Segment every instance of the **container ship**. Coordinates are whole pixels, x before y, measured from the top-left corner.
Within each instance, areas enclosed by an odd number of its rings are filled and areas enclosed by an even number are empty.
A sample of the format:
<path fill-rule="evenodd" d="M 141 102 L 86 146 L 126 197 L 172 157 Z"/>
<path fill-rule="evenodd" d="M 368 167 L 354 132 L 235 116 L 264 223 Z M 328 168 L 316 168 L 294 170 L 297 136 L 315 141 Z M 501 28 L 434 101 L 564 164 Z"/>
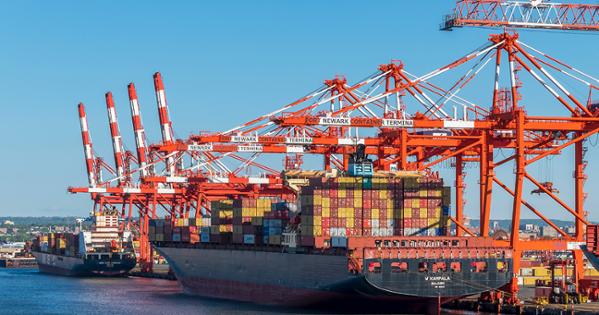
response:
<path fill-rule="evenodd" d="M 150 225 L 150 239 L 158 252 L 165 257 L 183 288 L 188 294 L 266 304 L 285 305 L 306 305 L 342 299 L 346 301 L 371 300 L 380 303 L 410 302 L 401 305 L 418 312 L 458 298 L 505 287 L 513 277 L 511 250 L 494 247 L 491 238 L 449 236 L 448 223 L 450 191 L 438 177 L 413 174 L 375 173 L 371 176 L 321 177 L 297 171 L 285 173 L 286 184 L 298 189 L 295 201 L 264 197 L 212 201 L 210 213 L 201 218 L 153 220 Z"/>
<path fill-rule="evenodd" d="M 36 259 L 40 271 L 48 273 L 69 276 L 125 276 L 136 264 L 136 258 L 132 244 L 131 233 L 127 231 L 122 231 L 119 226 L 118 214 L 116 210 L 109 210 L 104 212 L 92 215 L 92 223 L 90 231 L 81 231 L 77 233 L 51 233 L 40 235 L 35 239 L 32 248 L 32 252 Z"/>

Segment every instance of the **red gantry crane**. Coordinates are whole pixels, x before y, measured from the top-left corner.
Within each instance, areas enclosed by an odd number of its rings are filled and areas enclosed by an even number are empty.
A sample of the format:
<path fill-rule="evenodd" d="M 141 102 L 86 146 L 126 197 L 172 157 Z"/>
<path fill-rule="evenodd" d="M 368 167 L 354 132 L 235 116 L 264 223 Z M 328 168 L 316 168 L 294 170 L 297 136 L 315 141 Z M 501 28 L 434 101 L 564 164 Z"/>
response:
<path fill-rule="evenodd" d="M 140 260 L 145 270 L 151 270 L 151 250 L 148 238 L 148 219 L 163 215 L 173 218 L 187 218 L 210 212 L 210 201 L 239 196 L 284 196 L 292 199 L 294 192 L 284 185 L 280 170 L 266 166 L 273 161 L 266 156 L 278 156 L 285 161 L 284 168 L 302 169 L 303 155 L 313 155 L 321 157 L 323 170 L 348 170 L 350 156 L 362 144 L 367 155 L 374 156 L 374 169 L 431 172 L 445 161 L 455 161 L 455 209 L 450 218 L 455 225 L 455 235 L 489 236 L 489 223 L 496 186 L 513 196 L 512 211 L 513 226 L 509 241 L 495 240 L 498 249 L 511 248 L 515 253 L 513 270 L 518 273 L 520 255 L 527 250 L 574 250 L 577 277 L 582 277 L 582 255 L 577 246 L 584 238 L 584 226 L 587 222 L 584 206 L 585 154 L 584 140 L 599 132 L 599 110 L 589 102 L 599 83 L 598 79 L 523 42 L 518 34 L 505 32 L 491 36 L 483 46 L 443 66 L 422 75 L 412 72 L 400 60 L 379 66 L 374 74 L 359 82 L 351 83 L 341 75 L 326 81 L 314 91 L 278 109 L 225 131 L 205 132 L 182 139 L 174 139 L 161 75 L 156 73 L 154 79 L 162 136 L 161 142 L 150 145 L 146 142 L 139 103 L 133 84 L 129 84 L 129 97 L 137 154 L 123 151 L 116 119 L 116 110 L 111 96 L 107 101 L 115 160 L 114 168 L 94 155 L 83 104 L 79 109 L 89 187 L 70 187 L 69 192 L 90 194 L 97 209 L 116 206 L 121 209 L 123 218 L 138 232 L 140 243 Z M 575 204 L 569 205 L 530 174 L 526 167 L 558 154 L 568 147 L 574 147 Z M 548 218 L 546 212 L 524 199 L 523 187 L 526 180 L 543 192 L 540 198 L 550 198 L 576 221 L 576 235 L 570 236 Z M 479 171 L 479 195 L 480 231 L 476 234 L 464 225 L 464 166 L 472 163 Z M 518 230 L 522 208 L 528 209 L 558 232 L 559 238 L 550 240 L 520 241 Z M 521 73 L 527 73 L 533 85 L 551 98 L 555 116 L 528 116 L 523 101 L 535 104 L 523 96 Z M 481 99 L 480 77 L 487 70 L 495 74 L 489 86 L 489 97 Z M 462 13 L 461 6 L 494 3 L 496 8 L 515 1 L 459 1 L 454 20 Z M 496 170 L 507 165 L 515 167 L 514 178 L 501 180 Z M 514 298 L 518 290 L 516 272 L 510 290 Z M 498 151 L 511 153 L 501 160 L 496 160 Z M 103 181 L 102 171 L 107 171 L 112 178 Z M 139 216 L 139 222 L 131 222 L 134 212 Z M 466 26 L 464 19 L 452 25 Z M 483 7 L 479 7 L 466 12 L 479 12 Z M 577 94 L 582 88 L 588 95 Z M 577 24 L 573 18 L 567 25 Z"/>
<path fill-rule="evenodd" d="M 472 26 L 544 29 L 579 31 L 599 31 L 599 6 L 590 4 L 578 4 L 554 3 L 550 1 L 536 0 L 459 0 L 453 14 L 447 15 L 441 25 L 441 30 L 451 30 L 456 27 Z"/>

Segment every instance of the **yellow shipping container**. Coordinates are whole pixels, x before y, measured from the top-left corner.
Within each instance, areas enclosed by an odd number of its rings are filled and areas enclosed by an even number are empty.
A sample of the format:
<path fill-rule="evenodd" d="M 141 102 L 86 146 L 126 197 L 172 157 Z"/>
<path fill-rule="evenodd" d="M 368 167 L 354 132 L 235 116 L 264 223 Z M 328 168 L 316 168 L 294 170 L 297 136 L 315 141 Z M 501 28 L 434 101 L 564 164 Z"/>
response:
<path fill-rule="evenodd" d="M 340 183 L 354 183 L 354 178 L 352 177 L 339 177 L 337 182 Z"/>
<path fill-rule="evenodd" d="M 380 198 L 383 199 L 388 198 L 388 194 L 389 195 L 387 190 L 381 190 L 379 194 Z"/>
<path fill-rule="evenodd" d="M 353 228 L 354 226 L 354 222 L 353 217 L 351 220 L 347 220 L 346 223 L 347 228 Z"/>
<path fill-rule="evenodd" d="M 550 271 L 545 267 L 533 267 L 533 275 L 537 277 L 545 276 L 549 276 L 550 275 Z M 560 272 L 561 274 L 561 269 Z"/>
<path fill-rule="evenodd" d="M 372 219 L 379 219 L 380 216 L 379 209 L 372 209 Z"/>
<path fill-rule="evenodd" d="M 314 226 L 320 226 L 321 228 L 322 224 L 322 216 L 314 216 Z"/>
<path fill-rule="evenodd" d="M 256 216 L 259 217 L 263 217 L 265 212 L 264 209 L 256 209 Z"/>
<path fill-rule="evenodd" d="M 323 207 L 322 212 L 322 217 L 328 217 L 326 218 L 330 217 L 330 208 L 327 208 Z"/>
<path fill-rule="evenodd" d="M 323 197 L 322 200 L 322 206 L 325 207 L 330 207 L 330 198 L 328 197 Z"/>
<path fill-rule="evenodd" d="M 403 212 L 403 214 L 404 218 L 408 219 L 412 218 L 412 209 L 410 208 L 405 208 Z"/>
<path fill-rule="evenodd" d="M 387 219 L 390 219 L 394 217 L 394 210 L 390 208 L 388 208 L 387 211 Z"/>
<path fill-rule="evenodd" d="M 419 200 L 417 199 L 413 199 L 412 202 L 412 208 L 419 208 L 420 206 Z"/>
<path fill-rule="evenodd" d="M 536 282 L 536 280 L 549 280 L 543 277 L 523 277 L 523 285 L 526 286 L 535 286 Z"/>
<path fill-rule="evenodd" d="M 317 205 L 321 205 L 322 201 L 322 197 L 320 196 L 314 196 L 313 203 L 313 204 Z"/>
<path fill-rule="evenodd" d="M 423 219 L 427 218 L 428 214 L 428 209 L 426 208 L 420 208 L 419 215 L 420 213 L 420 218 Z"/>
<path fill-rule="evenodd" d="M 338 193 L 338 197 L 342 198 L 346 197 L 346 190 L 344 189 L 340 189 L 336 192 Z"/>
<path fill-rule="evenodd" d="M 360 189 L 355 189 L 354 192 L 354 197 L 362 197 L 362 190 Z"/>
<path fill-rule="evenodd" d="M 354 197 L 354 207 L 361 207 L 362 205 L 362 198 L 360 197 Z"/>

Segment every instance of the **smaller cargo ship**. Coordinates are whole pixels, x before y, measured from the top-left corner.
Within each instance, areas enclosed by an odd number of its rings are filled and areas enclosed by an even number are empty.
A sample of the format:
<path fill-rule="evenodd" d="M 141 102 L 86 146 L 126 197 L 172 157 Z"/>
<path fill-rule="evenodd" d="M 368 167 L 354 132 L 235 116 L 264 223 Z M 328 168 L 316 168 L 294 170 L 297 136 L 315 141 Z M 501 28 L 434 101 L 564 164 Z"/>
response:
<path fill-rule="evenodd" d="M 48 273 L 69 276 L 125 276 L 137 263 L 130 232 L 122 230 L 119 225 L 118 214 L 117 210 L 109 210 L 104 212 L 92 215 L 92 223 L 90 231 L 80 231 L 76 233 L 51 233 L 40 235 L 35 239 L 32 248 L 32 252 L 36 259 L 40 271 Z"/>

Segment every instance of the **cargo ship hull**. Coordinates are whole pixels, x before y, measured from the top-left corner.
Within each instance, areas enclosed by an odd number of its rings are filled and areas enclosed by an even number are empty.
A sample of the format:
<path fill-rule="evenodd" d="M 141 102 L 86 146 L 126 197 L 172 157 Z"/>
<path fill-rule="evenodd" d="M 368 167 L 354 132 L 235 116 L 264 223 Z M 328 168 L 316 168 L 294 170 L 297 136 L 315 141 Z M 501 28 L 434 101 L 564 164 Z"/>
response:
<path fill-rule="evenodd" d="M 135 267 L 136 263 L 135 255 L 116 253 L 92 254 L 87 254 L 81 257 L 74 257 L 42 252 L 33 252 L 41 272 L 66 276 L 99 276 L 112 277 L 125 276 L 129 271 Z"/>
<path fill-rule="evenodd" d="M 506 285 L 512 276 L 508 269 L 499 273 L 491 268 L 486 272 L 477 274 L 465 271 L 461 273 L 420 273 L 417 269 L 419 263 L 426 260 L 421 259 L 407 260 L 409 269 L 404 272 L 395 272 L 386 267 L 391 265 L 392 259 L 376 260 L 381 263 L 381 268 L 374 272 L 368 272 L 368 260 L 362 273 L 351 273 L 348 269 L 348 258 L 344 255 L 314 254 L 306 254 L 236 249 L 198 248 L 167 246 L 156 246 L 157 250 L 166 258 L 186 293 L 214 298 L 231 299 L 261 304 L 302 306 L 333 301 L 340 299 L 345 301 L 368 300 L 376 301 L 381 305 L 385 303 L 409 302 L 402 311 L 426 312 L 431 306 L 436 307 L 439 301 L 444 303 L 460 297 L 471 295 Z M 452 259 L 459 262 L 464 266 L 470 266 L 470 259 Z M 497 261 L 493 259 L 487 259 L 490 267 Z"/>

